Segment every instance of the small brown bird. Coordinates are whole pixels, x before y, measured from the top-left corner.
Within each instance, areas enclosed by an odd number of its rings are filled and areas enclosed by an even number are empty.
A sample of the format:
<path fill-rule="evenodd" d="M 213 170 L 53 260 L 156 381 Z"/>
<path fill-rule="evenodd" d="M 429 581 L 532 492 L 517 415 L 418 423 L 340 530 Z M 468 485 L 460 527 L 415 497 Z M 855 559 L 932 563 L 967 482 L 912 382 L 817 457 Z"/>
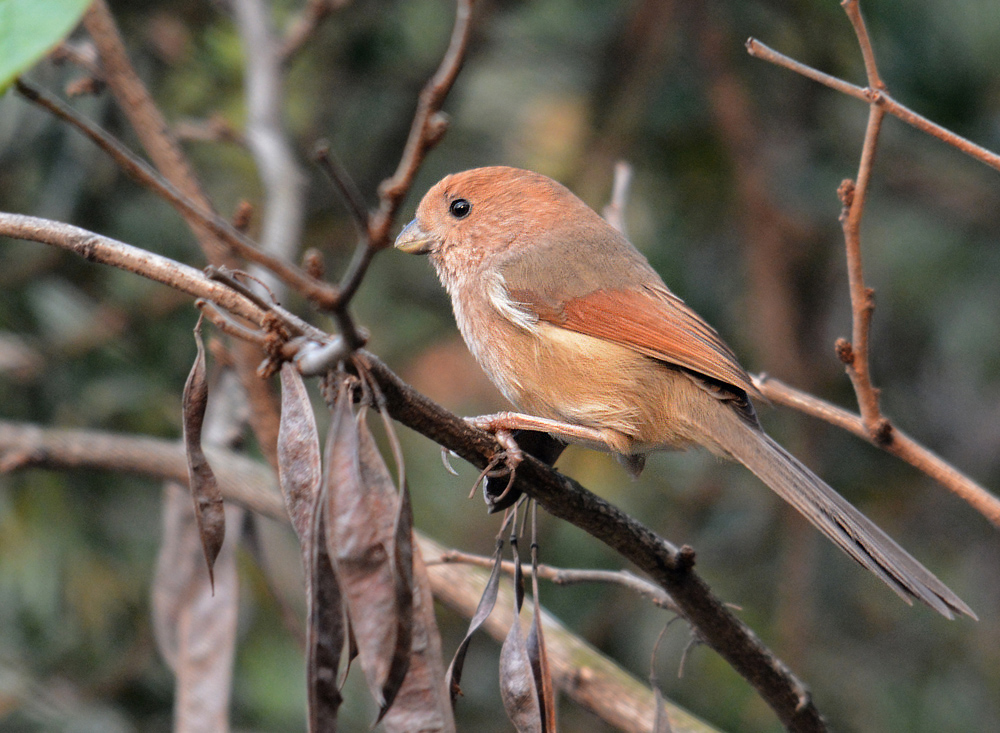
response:
<path fill-rule="evenodd" d="M 963 601 L 874 524 L 763 432 L 750 399 L 761 395 L 718 333 L 672 292 L 628 240 L 561 184 L 536 173 L 507 167 L 485 167 L 447 176 L 428 191 L 418 206 L 416 217 L 399 235 L 394 246 L 405 252 L 428 255 L 452 301 L 457 324 L 471 352 L 498 388 L 522 413 L 499 413 L 476 423 L 493 430 L 543 430 L 561 439 L 612 452 L 633 474 L 640 472 L 647 452 L 701 446 L 747 467 L 847 553 L 909 602 L 915 597 L 950 619 L 954 612 L 976 617 Z"/>

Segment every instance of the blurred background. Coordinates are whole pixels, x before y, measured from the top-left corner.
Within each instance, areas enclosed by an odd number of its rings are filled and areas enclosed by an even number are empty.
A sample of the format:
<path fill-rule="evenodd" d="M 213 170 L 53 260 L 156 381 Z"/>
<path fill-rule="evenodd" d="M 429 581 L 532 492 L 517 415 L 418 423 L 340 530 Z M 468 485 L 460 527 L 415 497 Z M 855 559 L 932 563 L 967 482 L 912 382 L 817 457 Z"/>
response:
<path fill-rule="evenodd" d="M 531 168 L 562 181 L 598 210 L 608 201 L 615 161 L 627 160 L 635 170 L 626 215 L 629 236 L 674 290 L 719 330 L 750 371 L 768 373 L 852 410 L 857 406 L 832 344 L 850 333 L 850 312 L 836 188 L 856 173 L 867 114 L 865 105 L 745 54 L 748 35 L 813 66 L 863 85 L 864 69 L 852 28 L 833 1 L 481 0 L 468 59 L 446 106 L 452 128 L 424 164 L 398 225 L 406 223 L 423 191 L 448 172 L 495 163 Z M 785 409 L 761 407 L 764 427 L 950 585 L 982 618 L 947 622 L 925 608 L 910 608 L 801 521 L 748 472 L 701 453 L 654 456 L 637 482 L 605 455 L 571 448 L 557 466 L 675 542 L 696 548 L 700 573 L 809 685 L 819 708 L 840 731 L 994 731 L 1000 716 L 1000 541 L 995 527 L 926 477 L 860 440 Z M 160 530 L 158 482 L 106 474 L 35 471 L 0 475 L 0 727 L 10 731 L 169 731 L 173 682 L 153 643 L 148 602 Z M 1000 174 L 892 118 L 886 118 L 862 234 L 867 283 L 877 290 L 871 362 L 885 413 L 911 435 L 993 490 L 1000 478 Z M 0 418 L 52 426 L 101 429 L 173 438 L 180 436 L 180 393 L 194 353 L 195 310 L 186 296 L 31 242 L 0 241 Z M 455 5 L 444 0 L 353 1 L 329 18 L 289 67 L 284 118 L 310 183 L 304 246 L 317 247 L 337 277 L 354 249 L 355 233 L 344 207 L 307 157 L 318 139 L 326 138 L 372 205 L 377 184 L 395 169 L 420 89 L 437 65 L 451 30 Z M 0 102 L 0 209 L 67 221 L 200 267 L 203 258 L 182 220 L 165 204 L 131 182 L 87 140 L 9 93 Z M 897 100 L 989 148 L 1000 150 L 1000 8 L 994 0 L 870 0 L 863 5 L 883 77 Z M 183 135 L 210 118 L 242 130 L 244 50 L 225 2 L 146 0 L 111 3 L 138 70 L 168 118 Z M 426 261 L 387 251 L 377 258 L 355 302 L 356 319 L 373 333 L 369 347 L 414 386 L 461 415 L 505 408 L 458 338 L 447 300 Z M 265 575 L 245 554 L 232 725 L 246 731 L 304 731 L 304 676 L 301 652 L 283 625 Z M 774 731 L 780 726 L 752 689 L 707 648 L 693 648 L 677 673 L 689 633 L 677 623 L 667 633 L 656 664 L 664 694 L 726 731 Z M 647 677 L 653 642 L 669 616 L 623 591 L 606 587 L 542 585 L 542 601 L 565 623 L 637 676 Z M 401 428 L 418 527 L 447 546 L 489 554 L 498 520 L 467 494 L 477 472 L 454 461 L 460 477 L 448 475 L 432 442 Z M 221 214 L 263 195 L 253 160 L 243 144 L 189 140 L 184 144 Z M 459 712 L 459 730 L 509 731 L 496 688 L 498 644 L 483 635 L 472 645 Z M 542 560 L 557 566 L 620 568 L 622 560 L 579 530 L 545 516 L 540 526 Z M 140 147 L 107 94 L 73 102 L 136 149 Z M 284 576 L 294 578 L 299 558 L 289 531 L 266 527 Z M 356 685 L 343 714 L 343 730 L 367 730 L 373 711 Z M 58 91 L 79 72 L 45 62 L 26 76 Z M 559 711 L 563 730 L 605 730 L 601 722 L 565 702 Z M 463 636 L 467 621 L 442 608 L 439 617 L 447 656 Z M 280 28 L 302 3 L 280 0 L 272 5 Z"/>

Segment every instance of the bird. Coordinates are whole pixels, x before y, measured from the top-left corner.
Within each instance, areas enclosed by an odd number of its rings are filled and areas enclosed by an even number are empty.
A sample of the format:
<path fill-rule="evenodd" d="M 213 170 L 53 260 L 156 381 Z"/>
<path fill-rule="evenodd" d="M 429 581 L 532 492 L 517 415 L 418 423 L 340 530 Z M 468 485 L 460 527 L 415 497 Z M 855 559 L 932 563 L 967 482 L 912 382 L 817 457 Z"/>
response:
<path fill-rule="evenodd" d="M 762 396 L 732 350 L 706 321 L 669 289 L 644 256 L 624 236 L 561 183 L 532 171 L 493 165 L 448 175 L 428 190 L 417 206 L 415 218 L 399 232 L 394 247 L 406 253 L 427 255 L 451 301 L 458 329 L 481 368 L 517 410 L 472 419 L 474 424 L 509 437 L 512 431 L 543 431 L 562 441 L 610 452 L 635 476 L 642 470 L 647 453 L 700 446 L 746 467 L 852 558 L 878 577 L 909 604 L 916 598 L 949 619 L 960 613 L 975 619 L 972 609 L 896 542 L 764 432 L 753 405 Z"/>

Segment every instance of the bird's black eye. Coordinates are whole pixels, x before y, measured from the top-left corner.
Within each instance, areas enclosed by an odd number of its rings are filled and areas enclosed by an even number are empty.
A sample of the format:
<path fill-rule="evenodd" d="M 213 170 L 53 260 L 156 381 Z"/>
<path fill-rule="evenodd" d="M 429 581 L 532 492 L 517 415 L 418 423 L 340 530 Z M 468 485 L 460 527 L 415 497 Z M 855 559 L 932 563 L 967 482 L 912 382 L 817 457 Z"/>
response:
<path fill-rule="evenodd" d="M 468 200 L 461 198 L 452 201 L 449 207 L 449 213 L 456 218 L 459 219 L 465 218 L 471 212 L 471 204 Z"/>

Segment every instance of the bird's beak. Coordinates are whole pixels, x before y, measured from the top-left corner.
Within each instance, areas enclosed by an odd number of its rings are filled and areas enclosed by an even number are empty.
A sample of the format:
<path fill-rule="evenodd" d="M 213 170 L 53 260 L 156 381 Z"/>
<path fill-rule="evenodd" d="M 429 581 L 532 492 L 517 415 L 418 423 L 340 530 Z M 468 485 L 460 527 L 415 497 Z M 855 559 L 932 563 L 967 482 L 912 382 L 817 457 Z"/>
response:
<path fill-rule="evenodd" d="M 438 243 L 437 238 L 421 229 L 416 219 L 414 219 L 401 231 L 395 241 L 395 248 L 407 253 L 414 254 L 427 254 L 433 250 Z"/>

